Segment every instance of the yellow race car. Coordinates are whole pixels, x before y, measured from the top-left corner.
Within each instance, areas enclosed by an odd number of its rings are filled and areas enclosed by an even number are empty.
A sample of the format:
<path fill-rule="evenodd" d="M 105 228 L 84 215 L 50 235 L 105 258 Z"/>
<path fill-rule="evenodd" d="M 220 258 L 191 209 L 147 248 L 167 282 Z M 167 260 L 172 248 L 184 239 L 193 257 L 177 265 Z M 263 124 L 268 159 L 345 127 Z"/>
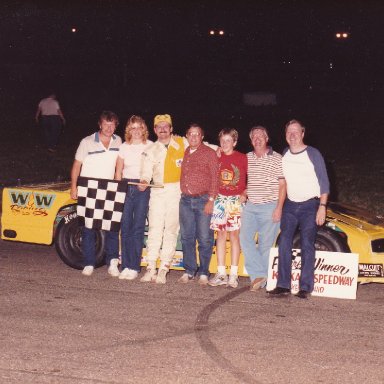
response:
<path fill-rule="evenodd" d="M 70 198 L 69 183 L 65 183 L 43 184 L 16 187 L 4 188 L 2 197 L 1 238 L 5 240 L 43 244 L 50 244 L 54 243 L 58 254 L 64 263 L 73 268 L 79 269 L 83 268 L 83 257 L 81 251 L 81 233 L 76 212 L 76 201 Z M 319 228 L 316 241 L 316 250 L 347 253 L 351 252 L 359 254 L 359 283 L 377 282 L 384 283 L 384 219 L 370 214 L 355 207 L 340 203 L 330 203 L 327 210 L 326 224 Z M 97 237 L 97 267 L 104 264 L 104 232 L 100 231 Z M 183 269 L 181 243 L 178 241 L 177 249 L 173 262 L 172 269 Z M 239 275 L 245 275 L 243 268 L 243 256 L 241 255 L 239 270 Z M 294 240 L 294 248 L 301 248 L 298 233 Z M 216 271 L 216 258 L 212 256 L 211 273 Z M 146 244 L 146 238 L 143 245 L 143 264 L 145 266 Z M 228 264 L 230 259 L 228 251 Z"/>

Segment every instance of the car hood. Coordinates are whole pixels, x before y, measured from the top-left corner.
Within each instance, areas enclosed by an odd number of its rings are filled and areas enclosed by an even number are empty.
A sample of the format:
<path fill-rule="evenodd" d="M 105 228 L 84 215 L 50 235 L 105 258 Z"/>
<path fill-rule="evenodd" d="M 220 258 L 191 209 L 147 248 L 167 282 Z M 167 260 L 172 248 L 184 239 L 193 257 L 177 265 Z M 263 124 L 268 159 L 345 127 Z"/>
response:
<path fill-rule="evenodd" d="M 340 215 L 344 221 L 348 222 L 349 224 L 353 224 L 361 228 L 364 224 L 375 226 L 384 227 L 384 218 L 380 216 L 375 215 L 367 210 L 343 203 L 338 203 L 330 202 L 328 206 L 327 216 L 333 218 L 340 219 Z"/>

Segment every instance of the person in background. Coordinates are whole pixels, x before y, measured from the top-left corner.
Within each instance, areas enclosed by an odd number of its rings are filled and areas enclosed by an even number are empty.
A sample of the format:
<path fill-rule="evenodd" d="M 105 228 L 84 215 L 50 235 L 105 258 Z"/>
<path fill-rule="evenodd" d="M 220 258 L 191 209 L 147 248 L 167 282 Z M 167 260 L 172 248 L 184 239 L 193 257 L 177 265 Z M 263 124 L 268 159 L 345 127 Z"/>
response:
<path fill-rule="evenodd" d="M 241 216 L 242 204 L 246 199 L 246 194 L 245 190 L 246 186 L 247 160 L 246 155 L 235 150 L 238 138 L 238 132 L 234 129 L 222 129 L 219 134 L 220 147 L 222 151 L 219 161 L 219 193 L 215 199 L 210 228 L 217 231 L 216 247 L 217 261 L 217 272 L 214 277 L 210 279 L 208 285 L 215 286 L 227 285 L 233 288 L 237 288 L 238 284 L 238 265 L 240 254 L 239 232 L 241 224 Z M 231 264 L 229 278 L 228 278 L 225 265 L 227 233 L 229 234 L 231 249 Z"/>
<path fill-rule="evenodd" d="M 117 115 L 110 111 L 103 111 L 99 118 L 99 131 L 82 139 L 76 153 L 71 172 L 71 189 L 70 194 L 72 199 L 77 199 L 77 181 L 79 176 L 101 179 L 114 179 L 117 157 L 119 152 L 119 148 L 122 142 L 120 137 L 114 134 L 119 121 Z M 82 274 L 88 276 L 92 275 L 95 265 L 96 257 L 95 253 L 96 233 L 94 229 L 82 227 L 82 252 L 84 256 L 84 267 Z M 106 262 L 108 266 L 108 273 L 115 277 L 119 276 L 118 264 L 119 250 L 119 243 L 118 232 L 110 231 L 105 231 L 105 244 Z"/>
<path fill-rule="evenodd" d="M 268 145 L 269 137 L 267 129 L 262 126 L 254 126 L 249 134 L 254 151 L 247 153 L 248 164 L 247 179 L 247 201 L 243 209 L 241 217 L 242 226 L 240 232 L 240 242 L 245 258 L 245 266 L 251 281 L 249 290 L 254 291 L 265 287 L 267 280 L 270 249 L 274 244 L 279 231 L 282 209 L 286 194 L 286 185 L 283 173 L 281 155 L 272 150 Z M 257 232 L 257 245 L 254 239 Z"/>
<path fill-rule="evenodd" d="M 124 279 L 131 280 L 136 279 L 140 270 L 140 266 L 144 240 L 145 223 L 147 215 L 150 192 L 149 188 L 141 192 L 136 185 L 128 185 L 124 206 L 121 224 L 121 233 L 122 269 L 118 279 Z M 139 183 L 141 170 L 142 154 L 153 142 L 148 139 L 148 130 L 143 117 L 133 115 L 128 119 L 125 130 L 125 141 L 120 147 L 116 167 L 115 179 Z"/>
<path fill-rule="evenodd" d="M 197 124 L 191 124 L 188 129 L 186 134 L 189 146 L 185 151 L 184 158 L 181 169 L 181 174 L 180 185 L 182 194 L 180 201 L 180 224 L 181 240 L 183 251 L 183 261 L 185 272 L 179 280 L 180 283 L 188 283 L 197 273 L 199 276 L 198 284 L 207 286 L 208 280 L 210 259 L 212 255 L 213 241 L 213 231 L 210 227 L 211 216 L 213 211 L 214 201 L 218 192 L 218 160 L 216 152 L 211 148 L 203 143 L 204 133 L 203 129 Z M 198 243 L 198 249 L 200 265 L 197 267 L 196 248 L 196 240 Z"/>
<path fill-rule="evenodd" d="M 65 119 L 58 102 L 54 93 L 53 93 L 47 97 L 43 99 L 39 102 L 37 110 L 35 116 L 36 123 L 39 123 L 39 119 L 40 117 L 41 124 L 45 137 L 46 145 L 49 152 L 56 152 L 59 141 L 60 135 L 62 129 L 62 125 L 65 125 Z"/>
<path fill-rule="evenodd" d="M 289 294 L 291 290 L 291 266 L 293 238 L 297 228 L 300 228 L 301 258 L 301 272 L 297 297 L 304 299 L 313 291 L 314 283 L 315 243 L 318 226 L 323 225 L 325 221 L 327 201 L 330 189 L 328 176 L 324 160 L 321 154 L 317 149 L 305 144 L 303 140 L 305 133 L 305 127 L 297 120 L 290 120 L 285 127 L 285 136 L 289 147 L 284 151 L 282 161 L 283 171 L 287 185 L 287 196 L 282 213 L 279 247 L 278 276 L 276 288 L 267 293 L 274 295 L 280 295 Z"/>

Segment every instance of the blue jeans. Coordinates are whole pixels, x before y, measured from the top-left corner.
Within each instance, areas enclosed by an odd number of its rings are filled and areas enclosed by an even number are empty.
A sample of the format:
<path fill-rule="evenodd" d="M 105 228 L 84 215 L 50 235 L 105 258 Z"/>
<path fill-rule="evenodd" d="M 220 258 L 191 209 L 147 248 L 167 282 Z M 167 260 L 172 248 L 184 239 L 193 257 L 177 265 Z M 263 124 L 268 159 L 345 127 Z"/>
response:
<path fill-rule="evenodd" d="M 150 188 L 148 188 L 144 191 L 139 191 L 136 185 L 128 185 L 128 187 L 123 210 L 121 226 L 121 238 L 122 260 L 122 269 L 127 268 L 140 272 L 140 267 L 144 241 L 145 222 L 147 216 L 150 193 Z M 139 180 L 133 179 L 122 179 L 128 181 L 139 182 Z"/>
<path fill-rule="evenodd" d="M 194 276 L 198 270 L 198 275 L 209 275 L 209 266 L 211 258 L 214 239 L 213 232 L 210 228 L 211 215 L 204 214 L 204 208 L 208 200 L 209 196 L 205 195 L 194 197 L 182 194 L 180 202 L 180 230 L 183 253 L 183 265 L 187 274 Z M 196 249 L 196 239 L 198 242 L 198 250 L 200 263 L 199 267 L 197 266 Z"/>
<path fill-rule="evenodd" d="M 81 245 L 82 251 L 84 258 L 84 266 L 95 266 L 96 262 L 95 248 L 96 244 L 96 230 L 90 229 L 83 227 L 82 232 L 82 241 Z M 118 232 L 109 231 L 105 231 L 105 245 L 104 249 L 106 256 L 106 264 L 109 265 L 111 259 L 119 258 L 119 241 Z"/>
<path fill-rule="evenodd" d="M 241 247 L 245 257 L 245 267 L 252 282 L 256 278 L 267 278 L 270 249 L 274 244 L 279 230 L 279 222 L 272 222 L 272 215 L 276 207 L 277 202 L 261 204 L 254 204 L 248 201 L 244 207 L 241 216 L 240 241 Z M 255 238 L 256 232 L 258 234 L 256 245 Z"/>
<path fill-rule="evenodd" d="M 41 118 L 41 122 L 45 137 L 46 143 L 47 148 L 54 149 L 57 147 L 59 140 L 62 128 L 62 123 L 61 119 L 59 115 L 43 115 Z"/>
<path fill-rule="evenodd" d="M 301 249 L 301 274 L 299 284 L 299 289 L 309 292 L 313 292 L 314 280 L 315 246 L 315 242 L 317 231 L 316 216 L 319 205 L 319 199 L 313 199 L 303 202 L 297 203 L 287 199 L 284 204 L 281 223 L 281 232 L 279 244 L 279 255 L 278 272 L 277 287 L 290 288 L 291 284 L 292 244 L 295 232 L 298 227 L 300 229 Z"/>

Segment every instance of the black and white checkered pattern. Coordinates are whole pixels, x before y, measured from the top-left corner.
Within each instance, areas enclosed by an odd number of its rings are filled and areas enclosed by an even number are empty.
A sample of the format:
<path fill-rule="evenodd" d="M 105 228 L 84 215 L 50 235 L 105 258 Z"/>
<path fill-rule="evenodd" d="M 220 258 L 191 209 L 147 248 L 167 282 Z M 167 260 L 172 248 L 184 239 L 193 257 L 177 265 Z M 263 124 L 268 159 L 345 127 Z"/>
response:
<path fill-rule="evenodd" d="M 126 181 L 119 181 L 104 179 L 94 179 L 83 177 L 78 177 L 78 196 L 77 213 L 80 218 L 80 223 L 91 229 L 114 231 L 119 231 L 126 193 L 127 187 Z"/>

